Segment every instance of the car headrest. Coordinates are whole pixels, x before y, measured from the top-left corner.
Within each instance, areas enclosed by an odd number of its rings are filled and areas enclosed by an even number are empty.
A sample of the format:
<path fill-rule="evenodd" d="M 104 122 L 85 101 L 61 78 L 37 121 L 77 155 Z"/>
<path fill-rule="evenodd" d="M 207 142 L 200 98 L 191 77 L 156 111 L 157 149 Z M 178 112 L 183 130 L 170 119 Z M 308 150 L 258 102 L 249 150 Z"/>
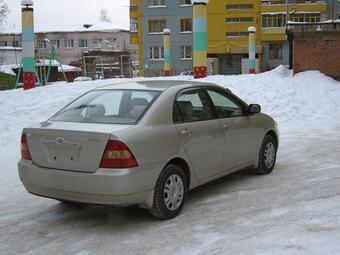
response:
<path fill-rule="evenodd" d="M 104 105 L 100 104 L 95 104 L 93 105 L 89 105 L 86 109 L 86 117 L 95 118 L 99 118 L 104 116 L 105 114 L 105 109 Z"/>
<path fill-rule="evenodd" d="M 145 105 L 136 105 L 131 112 L 131 117 L 136 120 L 140 117 L 141 117 L 141 115 L 145 110 L 147 106 Z"/>
<path fill-rule="evenodd" d="M 132 101 L 132 106 L 140 105 L 147 106 L 148 104 L 148 103 L 147 99 L 143 98 L 133 98 Z"/>
<path fill-rule="evenodd" d="M 189 101 L 179 101 L 177 102 L 182 114 L 183 114 L 183 116 L 186 120 L 186 117 L 192 117 L 193 115 L 193 106 L 191 102 Z"/>

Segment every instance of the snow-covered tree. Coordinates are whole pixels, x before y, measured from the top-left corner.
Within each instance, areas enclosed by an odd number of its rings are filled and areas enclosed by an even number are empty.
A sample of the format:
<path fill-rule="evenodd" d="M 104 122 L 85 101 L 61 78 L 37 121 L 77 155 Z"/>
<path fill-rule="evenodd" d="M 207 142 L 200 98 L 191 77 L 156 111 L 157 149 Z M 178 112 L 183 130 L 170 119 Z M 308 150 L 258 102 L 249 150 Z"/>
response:
<path fill-rule="evenodd" d="M 100 14 L 100 19 L 98 19 L 102 22 L 111 22 L 111 19 L 108 14 L 108 10 L 106 9 L 101 9 Z"/>
<path fill-rule="evenodd" d="M 8 5 L 7 4 L 2 1 L 4 0 L 0 0 L 0 25 L 4 22 L 7 17 L 7 15 L 9 11 Z"/>

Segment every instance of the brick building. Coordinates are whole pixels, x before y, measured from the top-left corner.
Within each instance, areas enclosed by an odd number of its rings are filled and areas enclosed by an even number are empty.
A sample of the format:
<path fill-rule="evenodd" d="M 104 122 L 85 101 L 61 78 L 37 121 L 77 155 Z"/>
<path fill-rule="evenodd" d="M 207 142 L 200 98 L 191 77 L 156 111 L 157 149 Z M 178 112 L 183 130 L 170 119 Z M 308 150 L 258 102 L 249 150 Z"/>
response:
<path fill-rule="evenodd" d="M 293 63 L 294 73 L 297 73 L 308 70 L 317 70 L 329 76 L 340 79 L 340 21 L 332 23 L 308 24 L 293 24 L 294 41 L 293 52 Z"/>

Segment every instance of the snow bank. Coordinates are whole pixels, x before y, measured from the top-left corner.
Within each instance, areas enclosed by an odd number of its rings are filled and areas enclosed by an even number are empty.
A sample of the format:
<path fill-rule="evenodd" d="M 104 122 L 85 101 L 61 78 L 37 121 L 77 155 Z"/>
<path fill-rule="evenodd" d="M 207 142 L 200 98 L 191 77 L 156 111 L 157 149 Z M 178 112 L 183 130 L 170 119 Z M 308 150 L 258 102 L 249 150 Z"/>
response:
<path fill-rule="evenodd" d="M 203 80 L 211 82 L 227 87 L 242 98 L 248 103 L 259 103 L 262 107 L 263 112 L 268 113 L 278 121 L 281 130 L 285 130 L 298 128 L 309 129 L 323 128 L 336 125 L 339 121 L 340 93 L 340 83 L 328 77 L 317 71 L 309 71 L 298 74 L 294 76 L 285 66 L 281 66 L 272 71 L 255 75 L 219 76 L 212 76 Z"/>
<path fill-rule="evenodd" d="M 275 118 L 279 125 L 280 131 L 286 133 L 302 130 L 306 132 L 313 129 L 332 127 L 340 124 L 338 109 L 340 109 L 340 83 L 316 71 L 309 71 L 294 76 L 286 67 L 282 66 L 272 71 L 255 75 L 212 76 L 199 81 L 213 82 L 228 88 L 249 103 L 257 103 L 261 104 L 263 111 Z M 19 141 L 21 130 L 32 123 L 45 120 L 73 99 L 87 91 L 100 86 L 129 81 L 131 79 L 113 79 L 109 80 L 68 83 L 61 82 L 48 86 L 27 91 L 20 89 L 0 92 L 0 145 L 15 144 Z M 192 80 L 190 76 L 169 77 L 168 79 Z M 153 78 L 154 81 L 161 78 Z"/>
<path fill-rule="evenodd" d="M 259 103 L 263 106 L 263 111 L 275 117 L 283 134 L 277 168 L 272 175 L 260 178 L 250 174 L 235 175 L 218 181 L 195 190 L 191 193 L 183 213 L 174 220 L 160 223 L 150 219 L 144 212 L 129 208 L 121 209 L 67 206 L 27 194 L 17 175 L 17 162 L 20 156 L 19 140 L 22 128 L 32 123 L 45 120 L 71 100 L 89 90 L 97 87 L 132 80 L 120 79 L 67 83 L 60 82 L 53 85 L 26 91 L 21 89 L 0 92 L 0 202 L 3 206 L 0 215 L 0 253 L 36 254 L 57 253 L 62 250 L 66 253 L 75 254 L 110 253 L 114 249 L 118 255 L 127 252 L 137 254 L 227 254 L 278 254 L 337 254 L 339 250 L 340 211 L 338 182 L 339 178 L 339 148 L 340 134 L 336 127 L 340 127 L 338 112 L 340 104 L 340 84 L 318 72 L 307 72 L 294 76 L 284 66 L 272 71 L 257 75 L 215 76 L 209 77 L 200 81 L 214 82 L 229 88 L 248 102 Z M 333 132 L 308 132 L 316 128 L 334 128 Z M 193 77 L 182 76 L 166 78 L 186 80 Z M 306 138 L 298 142 L 300 133 Z M 150 249 L 150 242 L 158 243 Z M 89 232 L 84 240 L 84 231 Z"/>

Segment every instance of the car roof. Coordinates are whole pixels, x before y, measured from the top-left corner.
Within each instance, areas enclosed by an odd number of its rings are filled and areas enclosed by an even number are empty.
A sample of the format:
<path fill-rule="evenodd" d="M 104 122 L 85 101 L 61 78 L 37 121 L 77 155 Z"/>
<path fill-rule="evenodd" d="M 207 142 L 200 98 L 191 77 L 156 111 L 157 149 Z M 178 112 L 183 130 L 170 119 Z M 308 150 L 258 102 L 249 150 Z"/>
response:
<path fill-rule="evenodd" d="M 141 81 L 131 82 L 121 83 L 103 86 L 103 87 L 96 88 L 95 90 L 101 90 L 122 89 L 144 90 L 164 91 L 172 87 L 195 87 L 200 86 L 213 85 L 217 86 L 217 85 L 209 83 L 198 82 L 194 81 L 170 80 L 150 80 L 148 81 Z"/>

